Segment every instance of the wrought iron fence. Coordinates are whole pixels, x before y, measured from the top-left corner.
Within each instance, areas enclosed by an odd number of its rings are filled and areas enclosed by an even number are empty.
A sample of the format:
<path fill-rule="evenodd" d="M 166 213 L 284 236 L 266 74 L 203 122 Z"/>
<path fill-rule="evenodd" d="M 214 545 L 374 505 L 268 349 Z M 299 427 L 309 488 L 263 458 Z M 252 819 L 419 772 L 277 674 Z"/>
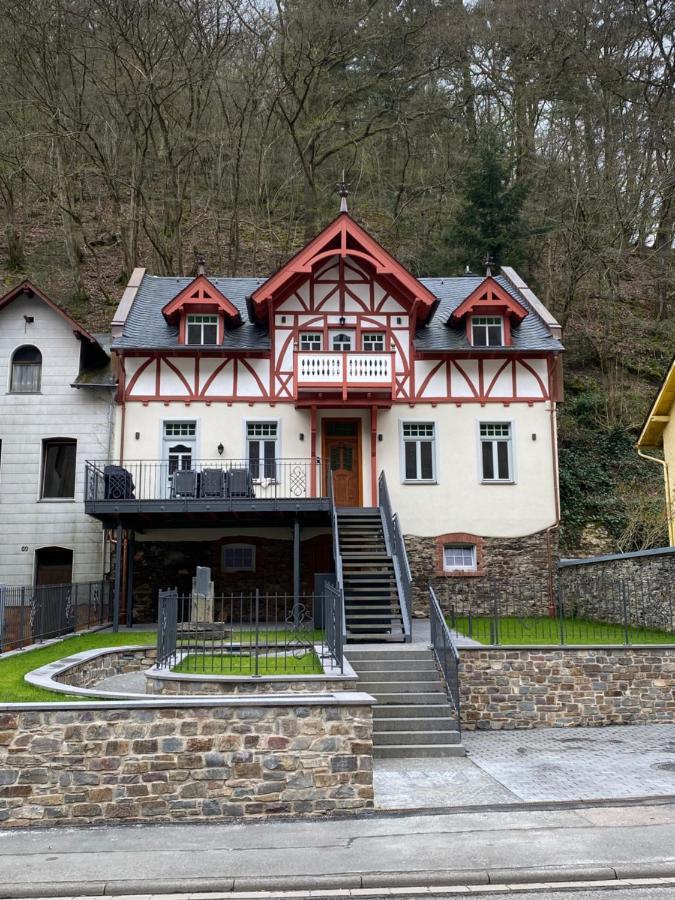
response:
<path fill-rule="evenodd" d="M 432 587 L 429 586 L 429 595 L 431 646 L 442 674 L 457 717 L 457 724 L 459 729 L 460 716 L 459 654 L 451 633 Z"/>
<path fill-rule="evenodd" d="M 182 501 L 205 501 L 278 500 L 282 499 L 299 500 L 323 496 L 322 460 L 318 458 L 289 459 L 263 458 L 194 460 L 188 452 L 174 459 L 164 460 L 131 460 L 120 464 L 98 461 L 87 461 L 85 468 L 85 502 L 116 501 L 139 501 L 158 500 L 178 503 Z"/>
<path fill-rule="evenodd" d="M 403 626 L 407 641 L 411 641 L 412 593 L 412 579 L 408 561 L 407 554 L 398 516 L 393 512 L 384 471 L 381 471 L 378 483 L 379 503 L 387 547 L 392 557 L 403 619 Z"/>
<path fill-rule="evenodd" d="M 33 586 L 0 586 L 0 652 L 21 648 L 37 642 L 57 637 L 80 630 L 111 623 L 111 584 L 105 581 Z"/>
<path fill-rule="evenodd" d="M 328 585 L 324 595 L 304 594 L 297 596 L 291 594 L 255 592 L 217 595 L 211 598 L 200 595 L 179 595 L 175 590 L 159 591 L 158 650 L 158 666 L 191 673 L 256 676 L 283 674 L 324 674 L 323 660 L 328 659 L 342 671 L 343 663 L 343 603 L 341 591 Z M 316 628 L 314 622 L 316 606 L 323 603 L 324 628 Z"/>
<path fill-rule="evenodd" d="M 458 633 L 483 644 L 504 645 L 528 644 L 565 645 L 675 643 L 675 589 L 672 581 L 639 571 L 631 575 L 619 575 L 609 572 L 569 571 L 559 578 L 557 590 L 552 599 L 542 579 L 503 579 L 472 579 L 471 592 L 464 584 L 455 590 L 449 585 L 446 600 L 449 626 Z"/>

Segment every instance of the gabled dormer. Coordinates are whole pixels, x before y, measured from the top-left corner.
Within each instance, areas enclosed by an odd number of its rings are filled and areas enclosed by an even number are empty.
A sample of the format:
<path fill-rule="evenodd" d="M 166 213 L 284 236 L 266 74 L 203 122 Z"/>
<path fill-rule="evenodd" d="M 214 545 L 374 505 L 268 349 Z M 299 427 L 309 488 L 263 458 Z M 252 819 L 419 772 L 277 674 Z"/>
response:
<path fill-rule="evenodd" d="M 528 310 L 492 277 L 488 276 L 478 286 L 454 311 L 447 324 L 465 324 L 467 339 L 472 346 L 481 347 L 509 347 L 512 342 L 512 328 L 520 324 L 528 314 Z"/>
<path fill-rule="evenodd" d="M 222 344 L 225 329 L 236 328 L 242 323 L 238 308 L 224 295 L 219 291 L 206 275 L 200 274 L 183 290 L 163 307 L 162 312 L 167 322 L 179 327 L 179 343 L 192 346 L 214 346 Z"/>

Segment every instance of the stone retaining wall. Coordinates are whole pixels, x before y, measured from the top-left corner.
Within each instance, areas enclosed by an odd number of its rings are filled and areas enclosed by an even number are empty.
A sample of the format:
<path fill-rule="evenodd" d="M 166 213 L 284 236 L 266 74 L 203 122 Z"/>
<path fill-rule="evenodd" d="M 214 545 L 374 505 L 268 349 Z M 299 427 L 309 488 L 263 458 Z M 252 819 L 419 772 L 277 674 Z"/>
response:
<path fill-rule="evenodd" d="M 673 723 L 675 719 L 675 647 L 665 646 L 571 648 L 567 647 L 460 649 L 460 679 L 463 728 L 469 730 L 492 730 L 557 726 L 598 726 L 622 724 Z"/>
<path fill-rule="evenodd" d="M 453 606 L 461 612 L 471 609 L 475 615 L 492 613 L 495 592 L 505 604 L 512 603 L 515 585 L 525 595 L 529 614 L 542 614 L 547 608 L 552 586 L 555 591 L 557 557 L 557 531 L 547 535 L 545 531 L 526 536 L 510 538 L 478 537 L 471 541 L 469 535 L 461 542 L 472 543 L 480 547 L 479 571 L 475 573 L 438 573 L 439 541 L 442 545 L 443 535 L 437 538 L 405 535 L 405 542 L 413 584 L 413 612 L 421 616 L 428 616 L 428 585 L 432 585 L 443 610 L 448 613 Z"/>
<path fill-rule="evenodd" d="M 176 673 L 163 677 L 153 677 L 151 672 L 146 678 L 146 693 L 155 695 L 180 696 L 211 695 L 245 695 L 290 692 L 294 693 L 333 692 L 345 690 L 354 690 L 357 683 L 356 676 L 339 680 L 328 680 L 320 676 L 295 676 L 295 680 L 272 679 L 264 677 L 254 679 L 234 678 L 218 678 L 218 676 L 208 676 L 203 679 L 194 676 L 182 678 Z"/>
<path fill-rule="evenodd" d="M 340 698 L 312 698 L 192 702 L 188 705 L 163 701 L 24 705 L 23 709 L 0 706 L 0 825 L 9 826 L 161 821 L 192 821 L 206 818 L 298 814 L 325 814 L 333 811 L 356 812 L 373 806 L 371 697 L 343 692 Z"/>
<path fill-rule="evenodd" d="M 123 649 L 114 649 L 106 650 L 104 654 L 97 655 L 76 664 L 56 676 L 55 680 L 64 684 L 77 687 L 88 688 L 94 687 L 97 683 L 109 677 L 130 672 L 144 671 L 155 664 L 157 652 L 155 647 L 142 647 L 137 650 Z"/>

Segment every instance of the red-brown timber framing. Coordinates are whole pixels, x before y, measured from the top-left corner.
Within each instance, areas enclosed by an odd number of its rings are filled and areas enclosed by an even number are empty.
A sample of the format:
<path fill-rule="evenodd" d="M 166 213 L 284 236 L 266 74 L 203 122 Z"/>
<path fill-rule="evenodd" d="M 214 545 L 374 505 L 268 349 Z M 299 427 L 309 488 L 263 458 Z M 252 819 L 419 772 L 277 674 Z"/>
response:
<path fill-rule="evenodd" d="M 528 314 L 528 310 L 524 307 L 492 277 L 488 276 L 477 287 L 452 313 L 450 320 L 458 321 L 468 314 L 487 314 L 499 311 L 520 323 Z"/>
<path fill-rule="evenodd" d="M 334 220 L 251 295 L 252 304 L 259 321 L 265 321 L 269 313 L 265 308 L 269 302 L 281 299 L 283 292 L 291 290 L 310 275 L 317 264 L 330 257 L 338 257 L 342 262 L 347 257 L 352 257 L 356 260 L 365 262 L 374 268 L 375 274 L 382 280 L 396 285 L 400 294 L 416 307 L 417 318 L 420 323 L 426 320 L 437 304 L 437 298 L 395 259 L 346 212 L 342 212 Z"/>
<path fill-rule="evenodd" d="M 218 314 L 218 343 L 222 343 L 224 330 L 224 319 L 226 318 L 232 326 L 240 322 L 240 314 L 236 306 L 212 284 L 205 275 L 199 275 L 175 297 L 163 307 L 162 312 L 166 320 L 170 323 L 179 322 L 179 341 L 181 345 L 186 344 L 186 315 L 190 313 L 201 314 Z"/>

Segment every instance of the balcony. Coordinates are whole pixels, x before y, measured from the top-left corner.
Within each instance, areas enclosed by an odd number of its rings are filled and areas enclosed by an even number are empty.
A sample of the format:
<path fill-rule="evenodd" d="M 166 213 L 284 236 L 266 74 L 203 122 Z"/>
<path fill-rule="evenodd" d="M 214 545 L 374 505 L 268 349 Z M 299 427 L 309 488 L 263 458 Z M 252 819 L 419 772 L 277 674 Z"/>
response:
<path fill-rule="evenodd" d="M 300 392 L 339 393 L 344 400 L 352 393 L 374 393 L 392 398 L 394 389 L 394 352 L 377 352 L 357 353 L 349 351 L 295 351 L 295 382 L 296 400 Z"/>
<path fill-rule="evenodd" d="M 221 512 L 254 513 L 313 511 L 329 511 L 329 499 L 324 496 L 322 470 L 323 464 L 320 459 L 220 459 L 183 461 L 180 469 L 172 461 L 138 460 L 115 463 L 88 460 L 85 465 L 85 511 L 105 522 L 136 514 L 149 515 L 158 521 L 175 518 L 175 513 L 193 513 L 207 523 L 214 517 L 222 524 Z"/>

